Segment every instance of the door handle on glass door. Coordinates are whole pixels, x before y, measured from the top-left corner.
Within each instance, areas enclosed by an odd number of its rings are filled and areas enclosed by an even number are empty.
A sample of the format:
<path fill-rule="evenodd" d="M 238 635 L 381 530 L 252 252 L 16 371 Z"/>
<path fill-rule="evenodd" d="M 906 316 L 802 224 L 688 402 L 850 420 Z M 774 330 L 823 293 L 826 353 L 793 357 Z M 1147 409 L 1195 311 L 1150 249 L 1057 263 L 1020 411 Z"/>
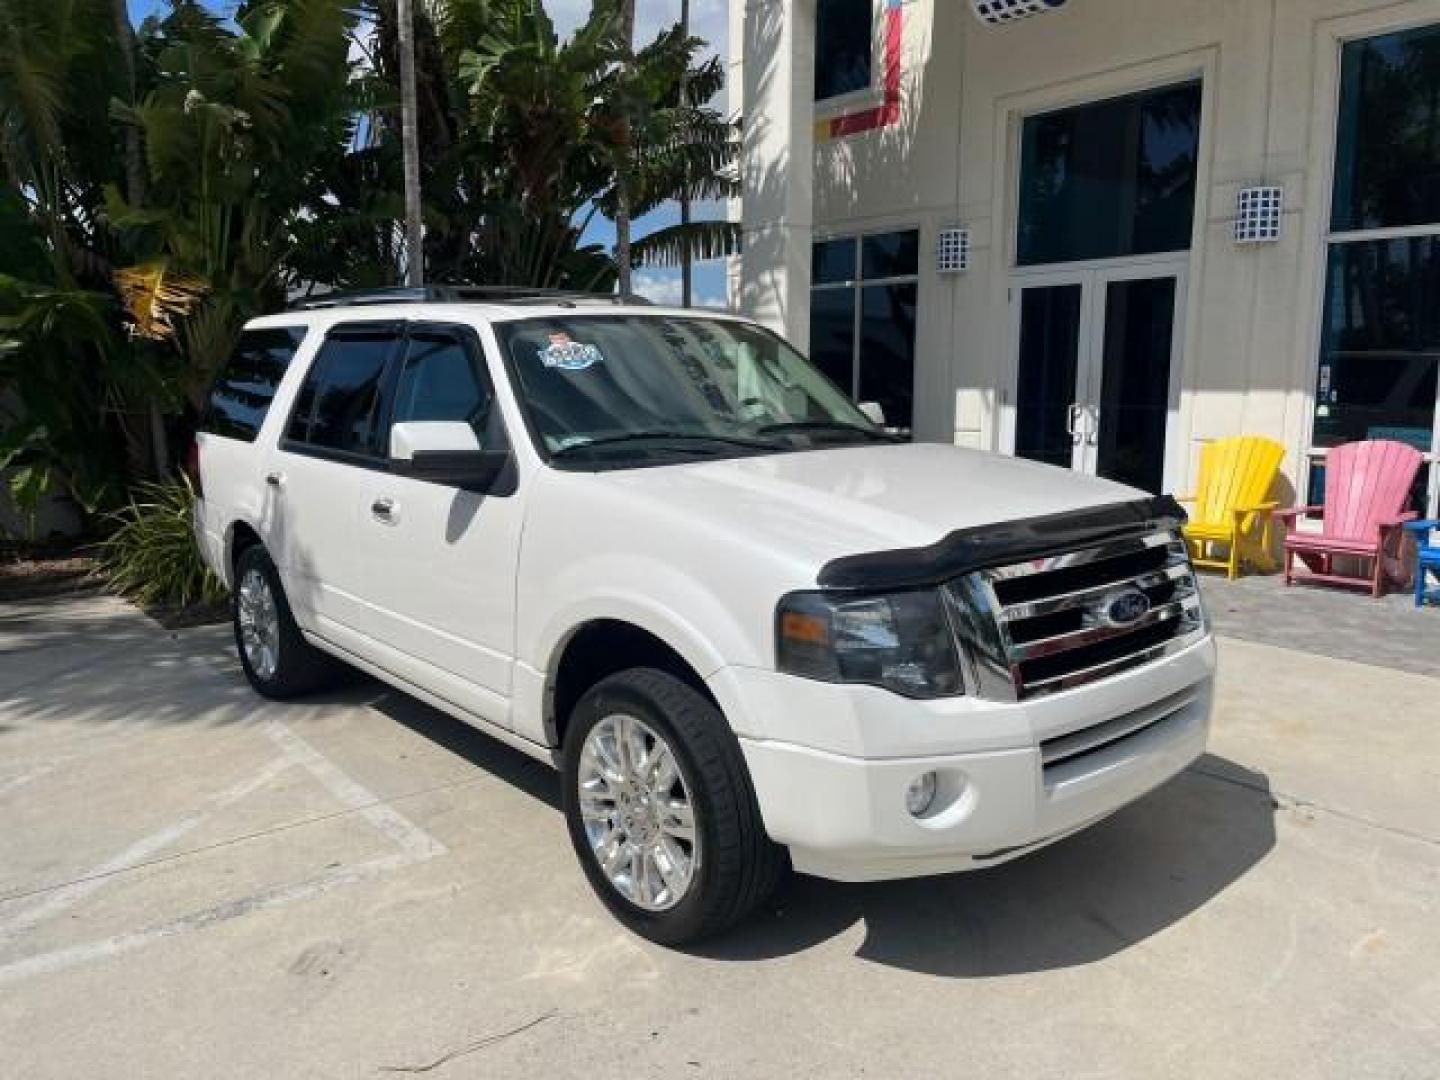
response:
<path fill-rule="evenodd" d="M 1067 431 L 1075 445 L 1079 445 L 1083 438 L 1078 428 L 1080 417 L 1085 413 L 1085 407 L 1078 403 L 1072 403 L 1068 410 Z"/>
<path fill-rule="evenodd" d="M 1086 410 L 1090 422 L 1086 434 L 1086 441 L 1089 446 L 1093 447 L 1098 445 L 1100 414 L 1100 406 L 1090 405 Z"/>

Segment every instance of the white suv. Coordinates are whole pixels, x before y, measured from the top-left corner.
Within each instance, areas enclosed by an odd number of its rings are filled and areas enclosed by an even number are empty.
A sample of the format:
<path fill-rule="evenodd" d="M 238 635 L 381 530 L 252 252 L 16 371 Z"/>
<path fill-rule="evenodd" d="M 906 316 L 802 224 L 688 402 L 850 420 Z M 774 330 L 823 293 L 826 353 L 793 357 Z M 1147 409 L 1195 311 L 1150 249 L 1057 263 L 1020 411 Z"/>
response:
<path fill-rule="evenodd" d="M 232 588 L 235 634 L 243 670 L 259 693 L 282 699 L 316 688 L 343 660 L 561 769 L 569 833 L 594 890 L 626 925 L 658 942 L 683 943 L 732 925 L 765 897 L 786 867 L 842 881 L 870 881 L 993 866 L 1090 826 L 1175 775 L 1205 750 L 1216 659 L 1172 500 L 1016 459 L 892 438 L 777 336 L 740 318 L 561 295 L 529 296 L 497 290 L 436 289 L 337 299 L 253 321 L 215 386 L 196 446 L 197 532 L 209 563 Z"/>

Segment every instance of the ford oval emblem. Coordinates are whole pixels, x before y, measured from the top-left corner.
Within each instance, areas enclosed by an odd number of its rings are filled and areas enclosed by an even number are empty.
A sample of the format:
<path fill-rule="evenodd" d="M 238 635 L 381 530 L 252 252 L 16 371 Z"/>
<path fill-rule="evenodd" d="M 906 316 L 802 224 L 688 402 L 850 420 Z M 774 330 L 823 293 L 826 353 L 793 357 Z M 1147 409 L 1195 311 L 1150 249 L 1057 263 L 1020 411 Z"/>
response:
<path fill-rule="evenodd" d="M 1151 611 L 1151 602 L 1145 593 L 1136 588 L 1128 588 L 1107 595 L 1099 604 L 1101 617 L 1107 623 L 1116 627 L 1130 626 L 1143 618 Z"/>

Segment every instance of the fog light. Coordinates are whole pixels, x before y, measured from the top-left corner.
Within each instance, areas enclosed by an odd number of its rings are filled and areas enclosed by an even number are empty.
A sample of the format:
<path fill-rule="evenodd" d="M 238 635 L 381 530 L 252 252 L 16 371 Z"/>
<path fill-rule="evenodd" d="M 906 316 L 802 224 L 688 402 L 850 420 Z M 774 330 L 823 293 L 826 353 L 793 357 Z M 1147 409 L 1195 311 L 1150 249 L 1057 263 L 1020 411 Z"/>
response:
<path fill-rule="evenodd" d="M 918 818 L 924 816 L 934 803 L 937 790 L 937 779 L 935 773 L 927 772 L 914 780 L 909 786 L 906 792 L 906 807 L 911 816 Z"/>

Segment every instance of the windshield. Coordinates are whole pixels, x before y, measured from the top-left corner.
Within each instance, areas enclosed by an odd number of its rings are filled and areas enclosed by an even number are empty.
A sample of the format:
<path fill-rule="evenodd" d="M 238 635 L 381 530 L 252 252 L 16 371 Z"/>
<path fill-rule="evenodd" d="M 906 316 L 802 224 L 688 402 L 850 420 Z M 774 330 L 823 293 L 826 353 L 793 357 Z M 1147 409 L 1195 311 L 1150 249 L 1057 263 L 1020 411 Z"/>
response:
<path fill-rule="evenodd" d="M 577 315 L 499 323 L 494 327 L 509 358 L 520 403 L 539 442 L 553 464 L 583 463 L 585 467 L 664 463 L 680 458 L 769 453 L 889 440 L 848 398 L 779 337 L 753 325 L 723 320 L 653 315 Z"/>

